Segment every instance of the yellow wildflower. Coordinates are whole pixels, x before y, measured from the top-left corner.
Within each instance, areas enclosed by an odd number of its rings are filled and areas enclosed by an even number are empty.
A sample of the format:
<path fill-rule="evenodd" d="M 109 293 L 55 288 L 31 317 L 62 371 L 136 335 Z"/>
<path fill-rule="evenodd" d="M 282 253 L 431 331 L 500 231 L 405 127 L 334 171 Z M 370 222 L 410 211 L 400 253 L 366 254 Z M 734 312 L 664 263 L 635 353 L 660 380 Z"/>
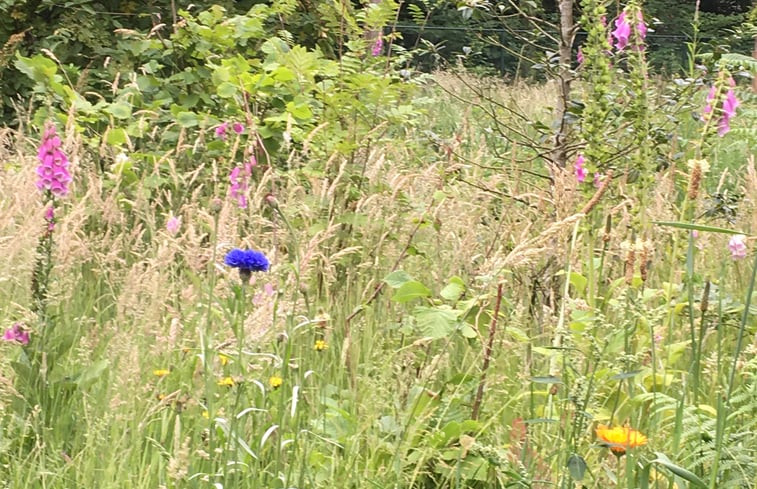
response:
<path fill-rule="evenodd" d="M 280 377 L 276 376 L 273 376 L 269 378 L 269 384 L 271 388 L 275 389 L 279 388 L 282 384 L 284 380 Z"/>
<path fill-rule="evenodd" d="M 316 340 L 314 346 L 314 350 L 319 351 L 323 351 L 328 348 L 328 345 L 325 340 L 319 339 L 320 340 Z"/>
<path fill-rule="evenodd" d="M 229 357 L 223 354 L 219 354 L 219 360 L 222 366 L 226 366 L 227 365 L 229 361 Z"/>
<path fill-rule="evenodd" d="M 170 370 L 168 369 L 157 369 L 153 371 L 153 374 L 158 377 L 162 377 L 167 376 L 170 372 Z"/>
<path fill-rule="evenodd" d="M 629 427 L 615 427 L 611 428 L 605 425 L 599 425 L 596 430 L 596 434 L 599 440 L 605 443 L 617 455 L 623 455 L 628 448 L 635 448 L 647 444 L 647 437 L 640 432 Z"/>
<path fill-rule="evenodd" d="M 202 415 L 204 418 L 209 419 L 209 412 L 206 410 L 205 409 L 202 413 Z"/>
<path fill-rule="evenodd" d="M 235 383 L 232 377 L 225 377 L 221 379 L 216 383 L 220 386 L 228 387 L 232 387 Z"/>

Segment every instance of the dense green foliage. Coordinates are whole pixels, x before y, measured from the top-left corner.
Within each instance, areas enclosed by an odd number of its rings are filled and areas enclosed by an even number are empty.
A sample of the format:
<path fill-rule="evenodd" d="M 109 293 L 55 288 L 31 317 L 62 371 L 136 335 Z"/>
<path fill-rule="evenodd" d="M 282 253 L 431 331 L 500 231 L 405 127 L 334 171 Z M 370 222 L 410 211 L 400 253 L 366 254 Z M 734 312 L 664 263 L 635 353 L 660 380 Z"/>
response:
<path fill-rule="evenodd" d="M 581 62 L 567 67 L 542 49 L 550 32 L 535 33 L 526 47 L 521 30 L 543 23 L 555 5 L 523 3 L 524 11 L 506 21 L 514 36 L 501 42 L 526 74 L 536 65 L 549 82 L 506 84 L 500 78 L 470 75 L 486 61 L 492 40 L 482 39 L 445 71 L 424 75 L 417 66 L 445 59 L 443 50 L 393 34 L 394 22 L 406 14 L 398 3 L 228 3 L 172 10 L 172 3 L 79 2 L 0 2 L 18 22 L 79 12 L 108 19 L 85 33 L 61 28 L 47 39 L 18 38 L 4 56 L 6 73 L 23 80 L 13 128 L 0 129 L 0 332 L 0 488 L 69 489 L 438 488 L 757 489 L 757 301 L 756 202 L 757 97 L 745 83 L 757 69 L 757 61 L 691 39 L 684 75 L 667 80 L 649 76 L 653 59 L 664 51 L 647 49 L 638 0 L 622 5 L 625 27 L 606 24 L 607 6 L 600 0 L 582 0 L 580 22 L 587 33 Z M 437 10 L 473 22 L 499 22 L 484 3 Z M 406 10 L 420 26 L 438 15 L 426 4 Z M 555 76 L 574 78 L 572 89 L 558 92 Z M 41 20 L 30 33 L 51 27 Z M 141 14 L 159 8 L 160 18 Z M 54 45 L 57 34 L 73 37 Z"/>

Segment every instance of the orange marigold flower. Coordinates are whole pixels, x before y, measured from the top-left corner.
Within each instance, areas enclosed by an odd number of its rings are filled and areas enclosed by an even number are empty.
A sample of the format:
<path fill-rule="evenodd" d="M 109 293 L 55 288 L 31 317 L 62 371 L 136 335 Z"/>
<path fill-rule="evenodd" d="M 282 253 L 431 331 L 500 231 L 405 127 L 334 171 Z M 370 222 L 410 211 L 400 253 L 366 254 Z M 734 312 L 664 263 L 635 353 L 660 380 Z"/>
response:
<path fill-rule="evenodd" d="M 608 446 L 616 455 L 623 455 L 628 448 L 634 448 L 647 445 L 647 437 L 640 432 L 629 427 L 622 427 L 620 426 L 611 428 L 605 425 L 598 425 L 596 432 L 598 439 Z"/>

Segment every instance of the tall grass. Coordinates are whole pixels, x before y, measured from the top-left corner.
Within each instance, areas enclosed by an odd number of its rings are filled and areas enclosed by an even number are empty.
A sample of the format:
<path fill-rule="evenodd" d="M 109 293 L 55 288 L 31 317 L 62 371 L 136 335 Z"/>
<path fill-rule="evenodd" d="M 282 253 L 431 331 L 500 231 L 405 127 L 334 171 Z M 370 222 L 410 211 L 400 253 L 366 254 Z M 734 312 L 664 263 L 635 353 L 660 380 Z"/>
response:
<path fill-rule="evenodd" d="M 757 436 L 754 389 L 757 370 L 751 263 L 731 261 L 723 234 L 658 226 L 642 241 L 628 231 L 637 189 L 618 178 L 592 203 L 569 172 L 552 172 L 528 163 L 528 149 L 496 141 L 484 116 L 459 100 L 474 81 L 440 74 L 428 120 L 407 134 L 408 145 L 389 140 L 347 158 L 335 156 L 313 172 L 305 155 L 295 155 L 289 171 L 268 169 L 259 176 L 246 211 L 227 198 L 220 178 L 197 186 L 193 175 L 173 172 L 172 155 L 131 185 L 99 167 L 95 156 L 73 132 L 66 135 L 76 177 L 73 196 L 65 201 L 55 232 L 48 313 L 57 330 L 74 344 L 50 369 L 68 390 L 55 390 L 49 403 L 27 406 L 14 377 L 19 345 L 0 344 L 1 397 L 0 478 L 8 488 L 305 487 L 574 487 L 578 478 L 585 487 L 695 487 L 682 468 L 713 487 L 755 487 Z M 0 310 L 5 323 L 22 322 L 38 335 L 29 286 L 44 210 L 34 189 L 35 133 L 2 132 L 0 227 Z M 750 233 L 756 224 L 752 197 L 757 191 L 754 161 L 729 149 L 738 142 L 725 138 L 721 145 L 729 164 L 717 164 L 705 178 L 705 188 L 729 188 L 742 194 L 733 223 L 715 216 L 706 223 Z M 671 166 L 660 171 L 646 201 L 648 221 L 677 221 L 687 185 L 686 155 L 671 155 Z M 549 118 L 550 87 L 497 87 L 500 117 L 509 117 L 507 107 L 526 109 L 533 120 Z M 244 286 L 236 273 L 220 263 L 231 247 L 252 247 L 266 252 L 273 266 Z M 648 435 L 649 443 L 617 458 L 593 434 L 599 424 L 628 425 Z M 405 303 L 385 277 L 400 270 L 430 290 Z M 144 191 L 153 177 L 173 179 L 172 191 L 157 195 Z M 169 215 L 181 216 L 181 229 L 174 235 L 164 228 Z M 437 337 L 427 331 L 447 325 L 444 314 L 453 314 L 452 331 Z M 273 185 L 279 211 L 265 203 Z M 421 311 L 442 312 L 425 323 Z M 363 183 L 356 197 L 354 176 L 359 173 Z"/>

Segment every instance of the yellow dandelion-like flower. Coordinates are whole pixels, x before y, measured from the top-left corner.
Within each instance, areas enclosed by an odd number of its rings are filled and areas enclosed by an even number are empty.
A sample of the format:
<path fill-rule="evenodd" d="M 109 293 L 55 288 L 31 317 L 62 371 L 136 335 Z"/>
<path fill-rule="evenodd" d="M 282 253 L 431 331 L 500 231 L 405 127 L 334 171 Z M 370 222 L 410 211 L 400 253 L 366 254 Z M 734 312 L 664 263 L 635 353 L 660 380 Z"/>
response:
<path fill-rule="evenodd" d="M 219 360 L 222 366 L 226 366 L 227 365 L 229 361 L 229 357 L 223 354 L 219 354 Z"/>
<path fill-rule="evenodd" d="M 169 375 L 170 371 L 169 369 L 157 369 L 153 371 L 153 374 L 158 377 L 164 377 L 168 375 Z"/>
<path fill-rule="evenodd" d="M 279 388 L 282 384 L 284 380 L 280 377 L 276 376 L 273 376 L 269 378 L 269 384 L 271 388 L 275 389 Z"/>
<path fill-rule="evenodd" d="M 599 440 L 606 444 L 617 455 L 623 455 L 628 448 L 634 448 L 646 445 L 648 440 L 647 437 L 640 432 L 629 427 L 615 427 L 611 428 L 605 425 L 599 425 L 596 429 L 596 434 Z"/>
<path fill-rule="evenodd" d="M 315 341 L 314 346 L 314 350 L 319 351 L 323 351 L 327 349 L 328 345 L 325 340 L 320 339 Z"/>
<path fill-rule="evenodd" d="M 232 387 L 235 383 L 232 377 L 225 377 L 221 379 L 216 383 L 220 386 L 228 387 Z"/>
<path fill-rule="evenodd" d="M 209 419 L 209 412 L 206 410 L 205 409 L 202 413 L 202 415 L 205 419 Z"/>
<path fill-rule="evenodd" d="M 165 399 L 167 395 L 160 393 L 156 395 L 157 400 L 161 401 Z"/>

